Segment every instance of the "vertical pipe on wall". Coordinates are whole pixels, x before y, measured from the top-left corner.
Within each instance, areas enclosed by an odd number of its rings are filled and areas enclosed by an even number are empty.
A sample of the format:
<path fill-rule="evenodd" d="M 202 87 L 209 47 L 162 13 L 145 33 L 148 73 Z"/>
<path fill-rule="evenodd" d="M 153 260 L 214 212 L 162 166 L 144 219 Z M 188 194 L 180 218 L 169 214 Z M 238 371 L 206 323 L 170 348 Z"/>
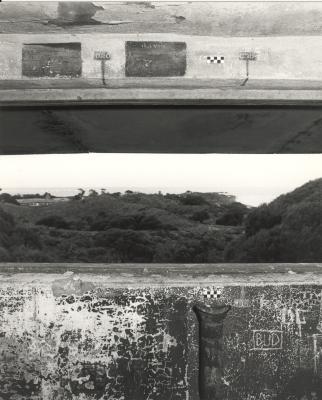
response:
<path fill-rule="evenodd" d="M 223 361 L 222 339 L 223 335 L 223 324 L 224 320 L 231 308 L 229 305 L 220 305 L 216 304 L 212 306 L 207 306 L 198 304 L 193 307 L 193 309 L 198 319 L 199 325 L 199 392 L 200 400 L 220 400 L 223 389 L 223 379 L 222 375 Z"/>
<path fill-rule="evenodd" d="M 105 69 L 106 61 L 107 60 L 103 59 L 101 61 L 101 69 L 102 83 L 105 87 L 106 84 L 105 75 Z"/>

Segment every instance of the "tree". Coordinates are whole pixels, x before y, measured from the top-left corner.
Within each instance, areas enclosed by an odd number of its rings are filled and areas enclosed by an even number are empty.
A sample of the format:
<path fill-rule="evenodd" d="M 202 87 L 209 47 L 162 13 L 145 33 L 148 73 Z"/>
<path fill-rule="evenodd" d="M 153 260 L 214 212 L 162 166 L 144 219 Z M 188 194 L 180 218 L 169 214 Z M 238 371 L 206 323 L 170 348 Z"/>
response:
<path fill-rule="evenodd" d="M 256 262 L 260 263 L 267 262 L 282 262 L 285 255 L 284 245 L 281 239 L 281 228 L 278 226 L 269 230 L 265 229 L 260 230 L 257 234 L 252 236 L 235 240 L 230 243 L 225 249 L 224 256 L 225 261 L 230 262 L 247 262 L 251 263 Z"/>
<path fill-rule="evenodd" d="M 37 229 L 33 227 L 27 226 L 22 226 L 24 225 L 20 226 L 17 226 L 13 232 L 11 236 L 11 246 L 14 247 L 23 245 L 27 248 L 34 249 L 40 249 L 42 248 L 42 244 L 41 237 Z"/>
<path fill-rule="evenodd" d="M 249 212 L 248 208 L 244 205 L 240 203 L 236 202 L 235 202 L 228 205 L 226 210 L 224 214 L 216 220 L 216 224 L 218 225 L 222 225 L 235 226 L 240 225 L 243 223 L 245 215 Z"/>
<path fill-rule="evenodd" d="M 13 196 L 8 193 L 1 193 L 0 196 L 0 202 L 4 203 L 17 205 L 19 206 L 20 204 Z"/>
<path fill-rule="evenodd" d="M 85 190 L 81 188 L 78 188 L 80 189 L 76 189 L 80 192 L 74 196 L 73 199 L 76 200 L 82 200 L 84 198 Z"/>
<path fill-rule="evenodd" d="M 98 192 L 96 190 L 92 189 L 90 189 L 89 192 L 89 196 L 94 197 L 98 196 Z"/>
<path fill-rule="evenodd" d="M 60 216 L 53 215 L 51 216 L 45 217 L 41 219 L 36 222 L 36 225 L 42 225 L 58 229 L 70 229 L 70 225 L 65 219 Z"/>
<path fill-rule="evenodd" d="M 11 261 L 11 257 L 8 251 L 8 250 L 3 247 L 0 247 L 0 262 L 6 262 Z"/>
<path fill-rule="evenodd" d="M 210 216 L 207 210 L 199 210 L 201 211 L 196 211 L 196 212 L 192 214 L 191 218 L 194 222 L 195 221 L 203 223 L 206 220 L 210 218 Z"/>
<path fill-rule="evenodd" d="M 118 253 L 121 262 L 152 262 L 154 252 L 153 247 L 153 243 L 147 234 L 129 229 L 110 229 L 103 233 L 97 234 L 94 240 L 95 242 L 95 246 L 99 247 L 112 248 Z"/>
<path fill-rule="evenodd" d="M 188 193 L 183 196 L 181 196 L 180 195 L 179 200 L 183 205 L 192 205 L 190 206 L 199 205 L 204 205 L 209 204 L 203 196 L 186 192 Z"/>
<path fill-rule="evenodd" d="M 14 219 L 12 215 L 4 211 L 0 207 L 0 246 L 2 246 L 6 247 L 10 244 L 10 240 L 9 239 L 11 235 L 14 230 L 15 224 Z"/>
<path fill-rule="evenodd" d="M 254 235 L 262 229 L 269 229 L 281 223 L 282 219 L 281 215 L 270 207 L 269 205 L 263 204 L 255 209 L 250 213 L 246 219 L 245 226 L 246 235 L 249 236 Z"/>
<path fill-rule="evenodd" d="M 245 228 L 245 234 L 226 247 L 225 254 L 225 260 L 236 262 L 320 262 L 322 258 L 322 204 L 321 200 L 322 188 L 322 183 L 320 179 L 318 181 L 304 185 L 293 192 L 280 197 L 269 204 L 262 205 L 250 212 L 246 219 Z"/>

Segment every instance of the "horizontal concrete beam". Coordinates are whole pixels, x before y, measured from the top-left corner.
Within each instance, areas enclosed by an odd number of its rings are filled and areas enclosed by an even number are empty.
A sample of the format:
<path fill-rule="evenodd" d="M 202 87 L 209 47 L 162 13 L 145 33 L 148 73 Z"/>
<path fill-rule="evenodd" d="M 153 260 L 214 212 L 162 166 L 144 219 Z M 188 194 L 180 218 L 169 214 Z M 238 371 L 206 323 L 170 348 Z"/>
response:
<path fill-rule="evenodd" d="M 47 104 L 54 105 L 94 105 L 99 104 L 103 105 L 124 104 L 162 105 L 160 104 L 183 105 L 191 104 L 200 105 L 288 105 L 313 105 L 322 103 L 322 90 L 310 89 L 274 89 L 270 90 L 256 89 L 199 89 L 195 88 L 169 89 L 133 89 L 129 88 L 115 89 L 109 89 L 96 88 L 92 89 L 42 89 L 0 90 L 0 106 L 34 106 Z"/>
<path fill-rule="evenodd" d="M 94 287 L 191 287 L 213 285 L 245 286 L 286 285 L 322 285 L 322 264 L 297 264 L 293 263 L 287 264 L 113 264 L 39 263 L 35 264 L 23 263 L 1 263 L 0 268 L 0 283 L 42 283 L 53 284 L 61 282 L 87 286 L 89 284 Z"/>

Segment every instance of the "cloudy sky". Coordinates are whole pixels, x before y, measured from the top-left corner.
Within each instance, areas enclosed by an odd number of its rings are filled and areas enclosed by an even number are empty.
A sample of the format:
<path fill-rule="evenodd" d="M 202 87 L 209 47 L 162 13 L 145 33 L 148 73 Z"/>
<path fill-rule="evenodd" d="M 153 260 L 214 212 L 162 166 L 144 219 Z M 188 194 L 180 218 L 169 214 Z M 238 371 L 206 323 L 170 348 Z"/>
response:
<path fill-rule="evenodd" d="M 72 155 L 62 155 L 0 156 L 0 186 L 4 191 L 15 192 L 22 192 L 34 188 L 45 189 L 56 188 L 57 194 L 62 193 L 61 189 L 94 188 L 106 188 L 111 191 L 131 189 L 148 192 L 182 192 L 187 190 L 196 191 L 221 191 L 236 195 L 238 200 L 246 204 L 255 205 L 272 200 L 278 195 L 292 190 L 310 180 L 322 177 L 322 155 L 255 155 L 211 154 L 207 155 L 185 154 L 180 155 L 170 154 L 94 154 Z"/>

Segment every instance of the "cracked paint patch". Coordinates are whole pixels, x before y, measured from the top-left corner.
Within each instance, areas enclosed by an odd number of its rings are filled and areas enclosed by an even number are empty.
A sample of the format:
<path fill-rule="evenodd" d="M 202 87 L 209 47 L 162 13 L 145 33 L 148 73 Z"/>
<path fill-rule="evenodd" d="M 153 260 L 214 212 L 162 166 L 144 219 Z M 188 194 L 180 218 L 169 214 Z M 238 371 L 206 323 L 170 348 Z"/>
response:
<path fill-rule="evenodd" d="M 321 285 L 223 286 L 220 299 L 203 298 L 203 287 L 113 287 L 106 278 L 99 281 L 92 275 L 75 275 L 68 273 L 46 283 L 37 279 L 37 275 L 27 284 L 22 281 L 0 282 L 0 399 L 19 400 L 27 399 L 72 400 L 189 400 L 198 398 L 199 348 L 198 323 L 192 309 L 197 302 L 210 305 L 215 303 L 233 305 L 224 322 L 222 344 L 222 400 L 314 400 L 322 398 L 322 306 Z M 216 287 L 219 283 L 215 281 L 208 282 Z M 85 286 L 93 280 L 95 286 Z"/>
<path fill-rule="evenodd" d="M 1 360 L 0 375 L 0 398 L 17 399 L 29 398 L 34 399 L 150 399 L 169 399 L 169 393 L 172 392 L 172 399 L 181 399 L 187 397 L 187 326 L 186 321 L 187 303 L 186 299 L 178 300 L 171 293 L 166 297 L 158 290 L 125 290 L 101 289 L 79 293 L 79 282 L 73 294 L 69 290 L 73 277 L 69 276 L 58 282 L 71 294 L 58 295 L 57 286 L 54 293 L 49 289 L 18 290 L 11 289 L 9 293 L 19 300 L 15 309 L 4 301 L 0 318 L 1 325 L 5 330 L 0 345 Z"/>
<path fill-rule="evenodd" d="M 94 289 L 95 285 L 90 282 L 86 282 L 82 281 L 79 277 L 75 276 L 73 272 L 66 272 L 63 276 L 63 278 L 55 280 L 52 285 L 52 290 L 55 297 L 63 296 L 65 293 L 80 295 Z"/>

